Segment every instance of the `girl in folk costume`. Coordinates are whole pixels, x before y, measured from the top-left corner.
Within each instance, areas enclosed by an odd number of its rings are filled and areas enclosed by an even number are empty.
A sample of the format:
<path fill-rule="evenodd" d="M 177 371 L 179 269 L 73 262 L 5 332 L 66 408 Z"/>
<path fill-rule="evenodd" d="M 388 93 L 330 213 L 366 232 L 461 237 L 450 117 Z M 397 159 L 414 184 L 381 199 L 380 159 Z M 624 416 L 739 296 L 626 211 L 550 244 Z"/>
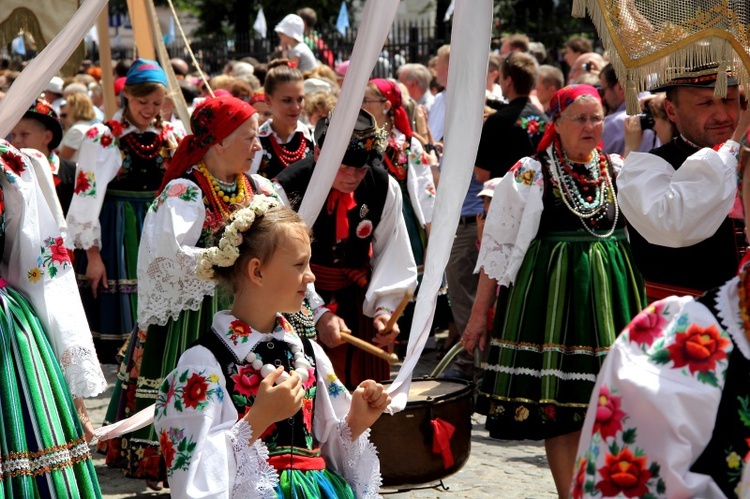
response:
<path fill-rule="evenodd" d="M 215 283 L 195 277 L 195 267 L 202 248 L 215 246 L 231 213 L 250 203 L 256 192 L 272 195 L 274 189 L 269 181 L 259 176 L 246 174 L 253 158 L 261 148 L 257 139 L 258 121 L 256 109 L 231 95 L 207 99 L 196 108 L 191 118 L 192 135 L 185 137 L 174 156 L 164 177 L 160 191 L 144 218 L 138 260 L 138 329 L 132 335 L 109 408 L 105 424 L 127 418 L 153 403 L 164 377 L 176 366 L 179 355 L 205 330 L 209 329 L 215 313 L 231 304 L 228 297 L 215 292 Z M 154 428 L 150 426 L 101 444 L 99 450 L 107 454 L 107 465 L 123 468 L 128 476 L 148 479 L 150 487 L 160 489 L 158 483 L 167 477 Z"/>
<path fill-rule="evenodd" d="M 166 76 L 156 62 L 138 58 L 130 67 L 123 92 L 124 105 L 107 124 L 98 124 L 91 127 L 80 147 L 74 194 L 67 216 L 70 235 L 77 252 L 75 264 L 85 310 L 102 362 L 113 362 L 116 352 L 134 329 L 136 321 L 137 294 L 136 263 L 143 218 L 160 185 L 170 157 L 180 138 L 170 123 L 162 122 L 159 112 L 166 96 Z"/>
<path fill-rule="evenodd" d="M 559 90 L 551 100 L 552 122 L 548 124 L 536 155 L 519 160 L 496 186 L 484 230 L 477 267 L 480 274 L 478 293 L 462 341 L 470 352 L 478 342 L 480 348 L 490 347 L 479 392 L 478 411 L 487 415 L 487 427 L 492 438 L 545 440 L 547 455 L 559 495 L 567 497 L 580 431 L 591 391 L 605 355 L 616 336 L 645 303 L 643 281 L 633 263 L 617 202 L 614 179 L 622 164 L 622 157 L 604 155 L 599 148 L 604 118 L 599 91 L 588 85 L 573 85 Z M 508 288 L 498 302 L 493 339 L 487 340 L 487 311 L 494 300 L 498 283 Z"/>
<path fill-rule="evenodd" d="M 34 171 L 49 167 L 46 163 L 36 166 L 31 163 L 37 160 L 24 155 L 4 140 L 0 140 L 0 277 L 0 409 L 2 413 L 0 437 L 1 452 L 0 497 L 98 498 L 101 494 L 87 442 L 94 435 L 81 397 L 93 397 L 104 391 L 107 385 L 99 363 L 76 286 L 72 266 L 57 225 L 40 189 Z"/>
<path fill-rule="evenodd" d="M 257 155 L 253 163 L 252 171 L 270 179 L 274 178 L 289 165 L 313 154 L 313 140 L 308 127 L 299 120 L 304 106 L 303 74 L 284 58 L 270 62 L 268 72 L 264 81 L 265 100 L 270 110 L 272 117 L 263 123 L 259 130 L 260 141 L 263 149 L 261 154 Z"/>
<path fill-rule="evenodd" d="M 404 219 L 409 233 L 412 249 L 417 265 L 421 266 L 424 262 L 424 254 L 434 205 L 435 189 L 431 167 L 437 165 L 437 159 L 423 151 L 421 143 L 413 135 L 408 116 L 403 104 L 400 88 L 394 81 L 377 78 L 369 81 L 362 106 L 375 117 L 378 127 L 385 129 L 388 134 L 388 144 L 385 152 L 383 165 L 398 182 L 404 199 L 403 208 Z"/>
<path fill-rule="evenodd" d="M 205 250 L 196 274 L 208 279 L 217 278 L 234 291 L 234 308 L 217 313 L 202 337 L 182 355 L 175 370 L 166 377 L 156 401 L 155 424 L 167 466 L 173 498 L 196 497 L 287 498 L 300 497 L 332 498 L 376 497 L 380 483 L 379 463 L 374 446 L 368 440 L 369 429 L 388 405 L 390 399 L 382 386 L 371 380 L 363 381 L 351 396 L 339 381 L 320 345 L 297 335 L 279 312 L 299 311 L 308 284 L 315 280 L 309 265 L 311 254 L 309 230 L 298 214 L 280 206 L 276 199 L 257 194 L 249 207 L 236 211 L 217 246 Z"/>

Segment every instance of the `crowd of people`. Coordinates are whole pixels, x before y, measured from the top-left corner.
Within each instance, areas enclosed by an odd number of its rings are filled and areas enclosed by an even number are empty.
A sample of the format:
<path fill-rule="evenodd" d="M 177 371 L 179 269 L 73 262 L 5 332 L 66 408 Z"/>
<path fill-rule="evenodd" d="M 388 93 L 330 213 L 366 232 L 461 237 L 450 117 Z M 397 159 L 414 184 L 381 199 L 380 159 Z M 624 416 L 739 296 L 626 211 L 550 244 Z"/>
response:
<path fill-rule="evenodd" d="M 100 362 L 120 365 L 104 425 L 125 420 L 154 405 L 153 424 L 97 443 L 108 465 L 178 497 L 376 497 L 381 483 L 377 453 L 367 431 L 391 402 L 382 384 L 391 377 L 389 364 L 344 341 L 349 333 L 388 351 L 407 340 L 394 316 L 401 301 L 419 291 L 443 160 L 450 45 L 441 46 L 427 63 L 374 68 L 344 156 L 321 211 L 310 227 L 297 215 L 322 149 L 349 61 L 338 61 L 316 31 L 314 10 L 304 8 L 275 25 L 280 45 L 270 61 L 234 60 L 205 84 L 183 59 L 170 60 L 190 114 L 189 133 L 176 114 L 164 68 L 151 59 L 120 60 L 112 68 L 120 110 L 104 119 L 100 68 L 89 68 L 70 78 L 54 77 L 0 145 L 0 241 L 4 241 L 0 274 L 2 365 L 2 487 L 18 497 L 101 497 L 88 445 L 96 433 L 83 401 L 107 388 Z M 681 68 L 639 99 L 641 114 L 627 116 L 625 88 L 608 60 L 585 38 L 569 38 L 558 59 L 522 33 L 499 39 L 488 58 L 484 122 L 468 186 L 453 240 L 430 243 L 452 245 L 445 278 L 451 320 L 439 356 L 459 342 L 464 347 L 442 376 L 477 382 L 476 407 L 493 439 L 542 440 L 559 497 L 720 497 L 750 494 L 743 472 L 750 447 L 750 394 L 741 382 L 750 368 L 746 211 L 749 197 L 750 114 L 737 80 L 728 72 L 726 97 L 714 96 L 722 63 Z M 8 86 L 16 76 L 8 69 L 0 77 Z"/>

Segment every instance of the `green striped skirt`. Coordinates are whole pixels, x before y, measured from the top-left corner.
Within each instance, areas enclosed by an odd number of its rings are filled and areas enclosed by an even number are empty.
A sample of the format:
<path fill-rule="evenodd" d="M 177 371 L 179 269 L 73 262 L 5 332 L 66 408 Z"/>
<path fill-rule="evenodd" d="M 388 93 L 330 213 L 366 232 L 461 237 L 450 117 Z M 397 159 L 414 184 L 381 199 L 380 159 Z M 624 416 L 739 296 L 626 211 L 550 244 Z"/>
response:
<path fill-rule="evenodd" d="M 278 498 L 291 499 L 313 498 L 320 499 L 355 499 L 355 494 L 342 476 L 330 470 L 312 470 L 308 471 L 285 469 L 279 473 L 279 483 L 275 490 Z"/>
<path fill-rule="evenodd" d="M 487 428 L 494 439 L 545 439 L 577 431 L 581 428 L 595 380 L 607 352 L 617 335 L 645 305 L 645 293 L 642 278 L 633 263 L 631 251 L 623 230 L 618 230 L 610 238 L 602 239 L 579 232 L 549 233 L 533 241 L 523 261 L 513 286 L 502 291 L 498 301 L 494 332 L 479 391 L 476 411 L 487 415 Z"/>
<path fill-rule="evenodd" d="M 83 431 L 64 377 L 43 329 L 29 302 L 17 292 L 2 285 L 0 291 L 0 498 L 27 498 L 36 497 L 69 498 L 101 498 L 101 493 L 88 446 L 83 437 Z"/>
<path fill-rule="evenodd" d="M 154 403 L 163 380 L 175 367 L 182 353 L 204 332 L 210 330 L 215 313 L 229 307 L 230 299 L 217 288 L 214 296 L 205 296 L 199 311 L 183 310 L 176 321 L 170 318 L 165 326 L 150 325 L 148 331 L 138 330 L 131 336 L 108 409 L 105 424 L 112 423 L 129 417 Z M 166 466 L 161 454 L 158 438 L 152 424 L 135 432 L 99 444 L 98 451 L 106 455 L 106 462 L 109 466 L 123 469 L 125 476 L 162 481 L 166 479 Z"/>

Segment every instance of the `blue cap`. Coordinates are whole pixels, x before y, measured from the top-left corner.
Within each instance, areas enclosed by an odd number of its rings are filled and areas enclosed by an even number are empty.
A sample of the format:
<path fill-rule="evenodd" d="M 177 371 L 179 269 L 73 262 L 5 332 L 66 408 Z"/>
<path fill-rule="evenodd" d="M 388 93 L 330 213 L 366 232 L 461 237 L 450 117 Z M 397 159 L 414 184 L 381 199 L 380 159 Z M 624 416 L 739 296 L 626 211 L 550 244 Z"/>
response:
<path fill-rule="evenodd" d="M 137 58 L 132 64 L 126 76 L 125 84 L 130 85 L 148 82 L 159 83 L 167 87 L 168 85 L 166 75 L 158 63 L 158 62 L 151 60 Z"/>

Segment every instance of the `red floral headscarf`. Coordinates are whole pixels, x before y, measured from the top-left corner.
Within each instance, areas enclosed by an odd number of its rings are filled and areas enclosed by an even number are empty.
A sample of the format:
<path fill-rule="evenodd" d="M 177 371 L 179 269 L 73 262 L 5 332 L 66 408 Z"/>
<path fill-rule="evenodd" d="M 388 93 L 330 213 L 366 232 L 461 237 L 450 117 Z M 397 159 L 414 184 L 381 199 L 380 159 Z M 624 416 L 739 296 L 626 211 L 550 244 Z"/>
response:
<path fill-rule="evenodd" d="M 400 88 L 397 84 L 389 80 L 377 78 L 369 81 L 376 86 L 387 101 L 391 103 L 391 108 L 394 115 L 394 127 L 409 138 L 413 137 L 413 134 L 406 111 L 403 106 L 403 100 Z"/>
<path fill-rule="evenodd" d="M 553 96 L 550 103 L 551 120 L 546 124 L 545 132 L 538 146 L 537 151 L 541 152 L 546 150 L 553 144 L 554 140 L 558 133 L 555 128 L 555 121 L 559 118 L 563 111 L 576 101 L 576 99 L 584 95 L 588 95 L 593 97 L 601 104 L 601 97 L 597 89 L 591 85 L 583 84 L 574 84 L 565 87 L 557 91 Z"/>
<path fill-rule="evenodd" d="M 195 109 L 191 117 L 190 122 L 193 134 L 187 136 L 181 141 L 177 150 L 174 155 L 166 172 L 159 193 L 171 181 L 183 175 L 190 167 L 195 165 L 202 160 L 209 148 L 224 139 L 237 129 L 243 123 L 258 111 L 249 104 L 232 96 L 222 96 L 207 99 Z"/>

